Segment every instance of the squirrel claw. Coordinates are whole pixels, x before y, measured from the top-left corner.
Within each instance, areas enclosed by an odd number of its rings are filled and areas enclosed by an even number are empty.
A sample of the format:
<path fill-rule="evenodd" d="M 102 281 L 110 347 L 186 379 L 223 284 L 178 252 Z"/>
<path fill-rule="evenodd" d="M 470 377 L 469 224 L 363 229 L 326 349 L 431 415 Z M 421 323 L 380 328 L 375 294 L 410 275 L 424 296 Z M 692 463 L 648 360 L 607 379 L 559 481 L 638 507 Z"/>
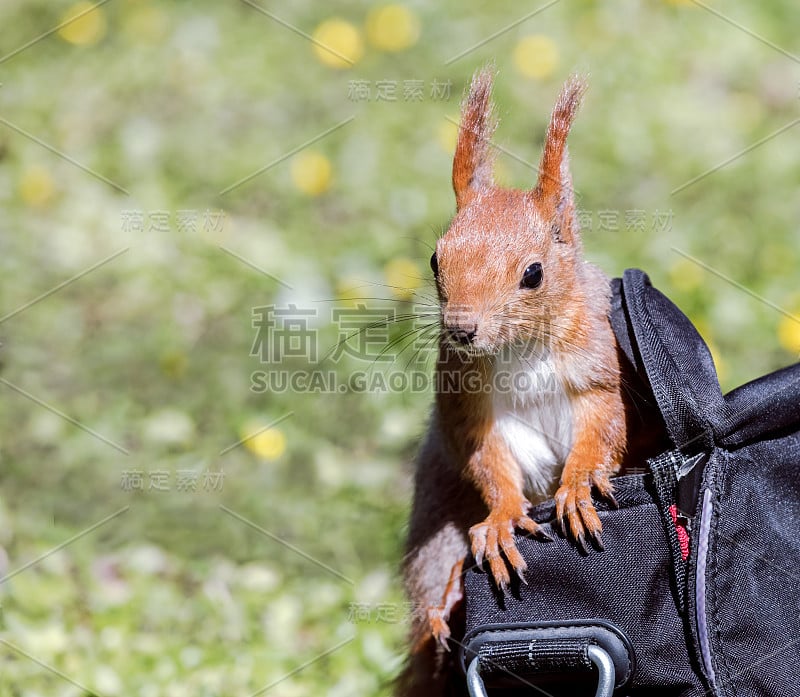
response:
<path fill-rule="evenodd" d="M 602 552 L 604 548 L 601 537 L 602 525 L 591 499 L 591 490 L 588 483 L 575 484 L 570 483 L 561 485 L 555 496 L 557 517 L 565 534 L 568 530 L 582 551 L 587 552 L 586 543 L 586 536 L 590 538 Z"/>
<path fill-rule="evenodd" d="M 598 492 L 613 508 L 618 509 L 619 505 L 613 493 L 613 487 L 610 480 L 607 475 L 603 473 L 604 474 L 595 474 L 592 478 L 592 483 L 598 491 Z"/>
<path fill-rule="evenodd" d="M 536 522 L 523 513 L 517 517 L 491 514 L 481 523 L 473 526 L 469 531 L 472 553 L 477 565 L 481 566 L 485 558 L 488 561 L 491 573 L 499 589 L 505 591 L 511 580 L 507 564 L 511 566 L 523 583 L 527 583 L 524 576 L 527 565 L 517 547 L 514 537 L 514 529 L 519 528 L 541 538 L 551 539 Z"/>
<path fill-rule="evenodd" d="M 526 515 L 524 515 L 516 521 L 516 527 L 524 530 L 538 539 L 542 541 L 553 541 L 552 536 L 547 533 L 542 526 Z"/>
<path fill-rule="evenodd" d="M 603 541 L 602 536 L 601 534 L 597 534 L 597 535 L 593 537 L 593 541 L 597 548 L 601 551 L 605 551 L 605 545 Z"/>
<path fill-rule="evenodd" d="M 489 559 L 489 565 L 496 584 L 501 591 L 505 592 L 510 583 L 511 579 L 505 562 L 500 555 L 490 558 Z"/>

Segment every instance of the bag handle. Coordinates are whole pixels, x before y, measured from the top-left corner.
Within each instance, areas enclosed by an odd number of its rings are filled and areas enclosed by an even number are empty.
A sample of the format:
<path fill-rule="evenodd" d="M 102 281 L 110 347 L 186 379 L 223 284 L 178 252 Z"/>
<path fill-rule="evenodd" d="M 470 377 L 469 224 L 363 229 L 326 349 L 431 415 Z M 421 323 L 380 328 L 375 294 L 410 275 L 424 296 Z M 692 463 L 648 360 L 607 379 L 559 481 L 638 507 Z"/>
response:
<path fill-rule="evenodd" d="M 620 628 L 606 620 L 595 619 L 525 624 L 484 625 L 465 636 L 461 655 L 462 669 L 466 669 L 468 687 L 471 697 L 486 697 L 487 693 L 484 678 L 498 684 L 526 685 L 539 690 L 538 683 L 571 674 L 573 681 L 581 674 L 580 684 L 591 688 L 592 672 L 597 673 L 596 697 L 609 697 L 629 682 L 635 671 L 633 650 L 627 637 Z"/>
<path fill-rule="evenodd" d="M 536 647 L 533 641 L 523 642 L 519 645 L 508 643 L 496 652 L 482 650 L 471 662 L 466 674 L 467 687 L 470 697 L 489 697 L 481 673 L 487 665 L 493 670 L 506 671 L 513 674 L 512 669 L 505 666 L 505 662 L 510 658 L 512 666 L 517 666 L 521 660 L 526 661 L 528 670 L 538 663 L 550 667 L 557 666 L 564 670 L 564 664 L 571 670 L 588 668 L 594 665 L 598 673 L 598 681 L 595 697 L 613 697 L 616 677 L 614 663 L 608 652 L 596 644 L 585 641 L 573 640 L 572 644 L 562 641 L 556 646 L 547 646 L 543 653 L 542 647 Z"/>

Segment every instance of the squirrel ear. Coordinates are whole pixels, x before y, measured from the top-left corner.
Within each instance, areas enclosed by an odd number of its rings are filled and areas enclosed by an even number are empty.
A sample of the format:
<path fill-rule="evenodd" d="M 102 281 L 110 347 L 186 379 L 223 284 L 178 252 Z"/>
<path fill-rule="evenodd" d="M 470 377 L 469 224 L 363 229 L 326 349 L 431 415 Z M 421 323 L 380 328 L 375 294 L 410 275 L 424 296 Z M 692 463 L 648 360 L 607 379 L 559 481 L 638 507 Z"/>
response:
<path fill-rule="evenodd" d="M 567 137 L 587 86 L 585 80 L 574 74 L 565 84 L 556 102 L 546 134 L 537 183 L 532 194 L 545 218 L 553 221 L 555 237 L 558 241 L 572 243 L 578 232 L 574 227 L 574 193 L 569 165 L 569 158 L 566 143 Z"/>
<path fill-rule="evenodd" d="M 491 96 L 494 73 L 493 68 L 485 67 L 473 76 L 469 92 L 461 105 L 461 119 L 453 165 L 452 181 L 456 198 L 457 208 L 461 209 L 478 189 L 492 184 L 492 155 L 489 142 L 496 127 Z"/>

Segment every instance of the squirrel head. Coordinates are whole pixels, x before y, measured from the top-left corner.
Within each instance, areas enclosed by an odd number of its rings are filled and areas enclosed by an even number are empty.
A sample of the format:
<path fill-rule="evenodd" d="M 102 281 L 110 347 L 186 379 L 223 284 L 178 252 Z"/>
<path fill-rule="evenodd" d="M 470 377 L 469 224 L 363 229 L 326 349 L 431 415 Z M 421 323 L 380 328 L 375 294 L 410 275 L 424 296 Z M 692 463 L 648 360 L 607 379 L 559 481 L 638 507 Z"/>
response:
<path fill-rule="evenodd" d="M 547 130 L 536 184 L 529 191 L 496 187 L 492 178 L 493 163 L 491 138 L 497 125 L 491 98 L 493 70 L 486 68 L 476 73 L 462 107 L 452 178 L 458 210 L 445 234 L 438 241 L 431 263 L 440 299 L 444 336 L 453 346 L 469 354 L 496 354 L 506 345 L 533 341 L 546 345 L 559 331 L 565 310 L 576 304 L 577 282 L 582 257 L 566 140 L 587 84 L 576 76 L 566 82 L 557 100 Z"/>

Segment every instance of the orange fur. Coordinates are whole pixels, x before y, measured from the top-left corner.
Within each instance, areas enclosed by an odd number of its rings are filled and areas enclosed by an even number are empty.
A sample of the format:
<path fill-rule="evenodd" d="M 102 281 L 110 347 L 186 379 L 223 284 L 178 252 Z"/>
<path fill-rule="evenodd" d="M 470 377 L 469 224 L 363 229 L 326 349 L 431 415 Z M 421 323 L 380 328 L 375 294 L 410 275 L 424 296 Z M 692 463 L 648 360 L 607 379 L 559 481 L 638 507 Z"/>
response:
<path fill-rule="evenodd" d="M 489 142 L 495 129 L 496 123 L 492 111 L 491 98 L 492 76 L 491 71 L 485 70 L 475 75 L 467 98 L 462 105 L 461 119 L 453 167 L 452 180 L 458 208 L 463 207 L 475 191 L 492 183 L 492 162 Z"/>

